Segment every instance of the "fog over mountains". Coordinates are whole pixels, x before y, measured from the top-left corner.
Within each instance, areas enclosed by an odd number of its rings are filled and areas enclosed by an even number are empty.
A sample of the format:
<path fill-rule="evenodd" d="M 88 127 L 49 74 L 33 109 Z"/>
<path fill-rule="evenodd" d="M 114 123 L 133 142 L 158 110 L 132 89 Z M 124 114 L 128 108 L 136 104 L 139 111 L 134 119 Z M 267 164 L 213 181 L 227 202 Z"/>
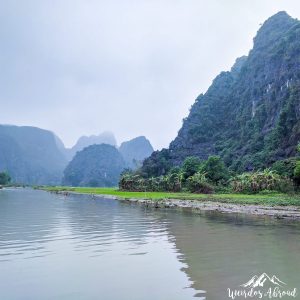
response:
<path fill-rule="evenodd" d="M 70 149 L 66 148 L 60 138 L 50 131 L 35 127 L 27 126 L 0 125 L 0 171 L 6 171 L 11 175 L 13 182 L 17 183 L 35 185 L 57 185 L 61 184 L 64 170 L 68 164 L 78 152 L 79 153 L 86 148 L 92 145 L 108 144 L 113 149 L 118 152 L 116 140 L 112 132 L 104 132 L 98 135 L 86 136 L 80 137 L 75 145 Z M 131 148 L 133 156 L 129 158 L 121 156 L 121 162 L 118 170 L 128 166 L 135 167 L 131 160 L 141 161 L 146 157 L 150 155 L 153 149 L 149 141 L 144 138 L 138 138 L 145 141 L 134 145 Z M 103 157 L 100 149 L 99 155 Z M 85 157 L 82 153 L 80 157 Z M 86 168 L 83 163 L 82 168 Z M 108 148 L 100 148 L 106 150 Z"/>
<path fill-rule="evenodd" d="M 18 183 L 33 184 L 57 184 L 60 182 L 63 170 L 67 163 L 67 160 L 63 151 L 64 150 L 62 141 L 50 131 L 34 127 L 24 126 L 21 127 L 8 125 L 0 125 L 0 171 L 7 171 L 11 176 L 13 181 Z"/>
<path fill-rule="evenodd" d="M 95 144 L 106 144 L 114 146 L 117 146 L 117 142 L 115 137 L 113 133 L 108 131 L 104 131 L 106 132 L 103 132 L 98 135 L 85 136 L 81 136 L 76 143 L 71 149 L 67 149 L 67 154 L 69 159 L 71 159 L 75 156 L 76 152 L 83 150 L 86 147 Z"/>
<path fill-rule="evenodd" d="M 122 143 L 119 149 L 112 145 L 106 143 L 91 144 L 80 151 L 76 152 L 75 156 L 69 163 L 64 171 L 63 185 L 74 186 L 88 186 L 97 187 L 95 186 L 106 187 L 117 186 L 121 172 L 125 169 L 135 169 L 142 165 L 143 160 L 152 154 L 153 149 L 150 143 L 144 136 L 140 136 L 129 141 Z M 84 139 L 92 143 L 93 143 L 95 139 Z M 114 141 L 113 136 L 110 136 L 112 141 Z"/>
<path fill-rule="evenodd" d="M 153 148 L 150 142 L 144 136 L 140 136 L 129 141 L 123 142 L 120 146 L 119 150 L 123 157 L 125 161 L 125 162 L 129 168 L 134 168 L 138 167 L 140 162 L 142 162 L 145 158 L 150 156 L 153 151 Z"/>
<path fill-rule="evenodd" d="M 67 166 L 64 172 L 62 184 L 66 186 L 79 186 L 106 187 L 117 186 L 118 184 L 120 174 L 125 167 L 125 162 L 122 156 L 115 146 L 105 144 L 93 144 L 77 152 L 75 156 Z"/>

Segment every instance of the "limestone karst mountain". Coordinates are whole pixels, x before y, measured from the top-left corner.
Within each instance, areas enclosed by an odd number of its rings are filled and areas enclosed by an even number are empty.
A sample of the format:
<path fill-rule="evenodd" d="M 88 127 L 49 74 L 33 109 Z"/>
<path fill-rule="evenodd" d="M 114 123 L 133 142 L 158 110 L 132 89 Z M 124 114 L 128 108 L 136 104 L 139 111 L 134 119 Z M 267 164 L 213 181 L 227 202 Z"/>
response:
<path fill-rule="evenodd" d="M 120 145 L 119 150 L 123 157 L 125 161 L 127 166 L 130 168 L 136 168 L 142 163 L 144 159 L 150 156 L 153 151 L 153 148 L 151 144 L 147 138 L 143 136 L 139 136 L 129 141 L 124 142 Z"/>
<path fill-rule="evenodd" d="M 270 166 L 273 162 L 290 157 L 295 155 L 297 145 L 300 140 L 300 22 L 296 19 L 291 18 L 286 12 L 279 12 L 270 18 L 262 25 L 254 39 L 254 46 L 248 55 L 237 60 L 230 72 L 223 72 L 217 76 L 206 93 L 199 96 L 191 108 L 189 115 L 185 118 L 176 138 L 172 141 L 168 149 L 153 153 L 150 158 L 146 159 L 143 166 L 143 173 L 152 176 L 158 176 L 165 173 L 174 165 L 178 165 L 188 156 L 196 156 L 202 159 L 207 159 L 209 155 L 220 155 L 231 170 L 241 172 Z"/>
<path fill-rule="evenodd" d="M 0 125 L 0 170 L 7 171 L 12 178 L 13 182 L 38 185 L 39 184 L 58 184 L 60 183 L 63 171 L 67 163 L 67 161 L 62 151 L 63 144 L 57 136 L 50 131 L 34 127 L 26 126 Z"/>

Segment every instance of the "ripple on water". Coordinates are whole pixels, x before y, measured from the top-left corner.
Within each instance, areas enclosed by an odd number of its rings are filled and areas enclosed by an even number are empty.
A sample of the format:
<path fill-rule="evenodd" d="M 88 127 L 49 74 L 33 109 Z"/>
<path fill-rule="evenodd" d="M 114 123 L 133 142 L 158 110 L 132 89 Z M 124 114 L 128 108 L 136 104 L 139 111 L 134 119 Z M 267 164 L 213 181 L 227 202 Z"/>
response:
<path fill-rule="evenodd" d="M 240 285 L 239 278 L 247 278 L 258 269 L 284 276 L 283 280 L 293 284 L 293 278 L 299 276 L 300 262 L 300 234 L 299 226 L 278 222 L 276 227 L 265 220 L 254 220 L 242 217 L 213 214 L 195 215 L 155 210 L 135 205 L 127 205 L 117 201 L 99 198 L 91 201 L 89 196 L 76 196 L 62 197 L 45 192 L 26 190 L 16 190 L 6 191 L 0 190 L 0 299 L 24 300 L 22 299 L 39 300 L 44 298 L 66 300 L 75 299 L 94 300 L 98 299 L 113 300 L 117 299 L 128 300 L 167 300 L 192 299 L 195 294 L 200 299 L 204 299 L 203 290 L 207 290 L 210 299 L 225 299 L 222 291 L 231 286 Z"/>

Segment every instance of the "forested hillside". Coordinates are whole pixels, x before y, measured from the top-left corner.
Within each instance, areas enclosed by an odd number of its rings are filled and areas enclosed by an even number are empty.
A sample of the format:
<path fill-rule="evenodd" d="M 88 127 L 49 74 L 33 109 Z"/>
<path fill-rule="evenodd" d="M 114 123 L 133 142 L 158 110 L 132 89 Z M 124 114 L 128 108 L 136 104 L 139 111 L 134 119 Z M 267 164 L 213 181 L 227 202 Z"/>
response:
<path fill-rule="evenodd" d="M 63 180 L 63 185 L 72 186 L 93 186 L 104 187 L 117 186 L 120 174 L 125 167 L 125 163 L 119 151 L 113 146 L 106 144 L 101 144 L 99 145 L 93 145 L 85 148 L 81 151 L 77 152 L 75 156 L 65 169 Z"/>
<path fill-rule="evenodd" d="M 292 18 L 284 12 L 280 12 L 270 18 L 262 25 L 254 39 L 254 46 L 247 56 L 239 58 L 229 72 L 223 72 L 217 76 L 206 93 L 199 95 L 192 107 L 177 136 L 167 149 L 154 153 L 143 163 L 142 172 L 145 176 L 157 176 L 167 173 L 172 166 L 181 164 L 186 157 L 195 156 L 205 160 L 211 155 L 220 155 L 230 170 L 239 172 L 254 170 L 272 165 L 276 161 L 294 156 L 296 152 L 296 147 L 300 139 L 300 22 Z"/>

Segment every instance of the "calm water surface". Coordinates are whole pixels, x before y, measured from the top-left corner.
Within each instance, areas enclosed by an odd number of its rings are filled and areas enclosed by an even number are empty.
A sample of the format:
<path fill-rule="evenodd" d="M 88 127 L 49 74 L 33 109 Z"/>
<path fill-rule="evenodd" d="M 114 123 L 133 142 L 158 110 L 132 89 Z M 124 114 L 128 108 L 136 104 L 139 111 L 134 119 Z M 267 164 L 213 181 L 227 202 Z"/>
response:
<path fill-rule="evenodd" d="M 300 223 L 237 215 L 226 215 L 209 213 L 198 215 L 186 212 L 178 212 L 171 210 L 156 210 L 133 204 L 128 204 L 108 199 L 76 195 L 67 197 L 28 189 L 0 190 L 0 300 L 42 300 L 46 299 L 123 300 L 177 300 L 194 299 L 223 300 L 228 299 L 227 288 L 237 288 L 255 275 L 259 275 L 264 272 L 278 277 L 292 288 L 300 288 Z"/>

